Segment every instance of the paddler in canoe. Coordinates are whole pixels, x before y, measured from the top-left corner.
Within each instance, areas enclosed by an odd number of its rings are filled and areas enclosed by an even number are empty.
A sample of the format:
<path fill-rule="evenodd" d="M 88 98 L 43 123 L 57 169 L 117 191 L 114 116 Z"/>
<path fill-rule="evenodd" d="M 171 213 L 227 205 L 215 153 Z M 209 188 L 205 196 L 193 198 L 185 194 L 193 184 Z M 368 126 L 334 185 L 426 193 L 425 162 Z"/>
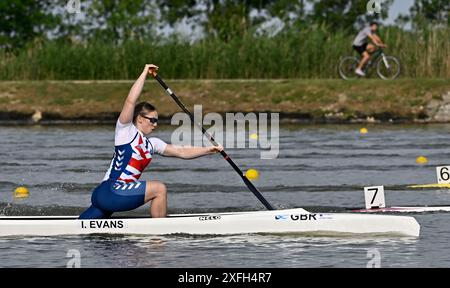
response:
<path fill-rule="evenodd" d="M 79 219 L 95 219 L 108 218 L 115 212 L 127 211 L 135 209 L 150 201 L 150 214 L 152 218 L 166 217 L 167 211 L 167 190 L 165 185 L 158 181 L 139 181 L 140 176 L 151 161 L 154 154 L 185 159 L 191 159 L 223 151 L 223 146 L 200 147 L 186 146 L 178 146 L 166 143 L 160 139 L 149 135 L 158 127 L 158 113 L 155 107 L 147 102 L 137 103 L 146 79 L 149 74 L 156 76 L 158 67 L 152 64 L 147 64 L 143 71 L 130 90 L 116 124 L 115 133 L 115 153 L 108 170 L 100 185 L 95 188 L 92 194 L 90 207 L 80 215 Z"/>

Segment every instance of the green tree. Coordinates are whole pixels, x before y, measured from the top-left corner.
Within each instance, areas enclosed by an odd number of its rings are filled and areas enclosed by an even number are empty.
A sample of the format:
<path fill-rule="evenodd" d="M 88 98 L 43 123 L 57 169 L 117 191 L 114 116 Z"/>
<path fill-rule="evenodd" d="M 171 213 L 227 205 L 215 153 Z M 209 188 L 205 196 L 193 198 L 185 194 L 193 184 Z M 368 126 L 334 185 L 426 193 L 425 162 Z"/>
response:
<path fill-rule="evenodd" d="M 362 26 L 370 20 L 377 20 L 386 19 L 388 16 L 388 11 L 394 0 L 388 0 L 380 1 L 381 5 L 381 13 L 374 13 L 370 14 L 367 9 L 368 0 L 307 0 L 312 6 L 312 11 L 308 16 L 309 22 L 327 26 L 329 28 L 335 31 L 340 30 L 353 30 Z"/>
<path fill-rule="evenodd" d="M 228 41 L 236 37 L 241 37 L 262 22 L 270 18 L 270 12 L 277 12 L 281 15 L 284 10 L 277 2 L 290 3 L 296 1 L 290 1 L 284 0 L 280 1 L 272 0 L 189 0 L 185 1 L 181 0 L 156 0 L 161 9 L 162 15 L 164 20 L 171 25 L 179 22 L 184 19 L 193 24 L 202 27 L 207 37 L 213 37 Z"/>
<path fill-rule="evenodd" d="M 278 17 L 287 27 L 287 28 L 291 27 L 295 25 L 302 27 L 306 24 L 306 17 L 307 13 L 306 8 L 307 0 L 278 0 L 273 3 L 268 9 L 269 13 L 272 17 Z"/>
<path fill-rule="evenodd" d="M 415 29 L 430 25 L 433 26 L 439 25 L 443 25 L 450 26 L 450 0 L 415 0 L 414 4 L 410 9 L 410 15 L 400 15 L 397 21 L 400 23 L 412 22 L 411 23 Z"/>
<path fill-rule="evenodd" d="M 381 13 L 368 14 L 367 9 L 368 0 L 247 0 L 190 0 L 186 1 L 180 0 L 156 0 L 161 9 L 163 19 L 172 25 L 184 19 L 202 27 L 206 35 L 216 37 L 222 40 L 227 41 L 236 37 L 241 37 L 261 23 L 274 17 L 278 18 L 285 24 L 286 30 L 293 26 L 300 28 L 313 24 L 325 25 L 334 31 L 341 30 L 353 30 L 371 20 L 384 19 L 388 17 L 388 9 L 394 0 L 383 0 Z"/>
<path fill-rule="evenodd" d="M 136 39 L 140 40 L 151 37 L 155 27 L 156 17 L 155 8 L 152 0 L 91 0 L 91 3 L 86 7 L 85 20 L 83 22 L 85 34 L 85 38 L 93 38 L 117 43 L 131 39 Z"/>
<path fill-rule="evenodd" d="M 60 22 L 60 16 L 53 13 L 52 11 L 54 2 L 49 0 L 9 0 L 5 0 L 0 2 L 0 47 L 11 49 L 15 49 L 23 47 L 27 43 L 37 37 L 46 37 L 46 33 L 55 28 Z"/>

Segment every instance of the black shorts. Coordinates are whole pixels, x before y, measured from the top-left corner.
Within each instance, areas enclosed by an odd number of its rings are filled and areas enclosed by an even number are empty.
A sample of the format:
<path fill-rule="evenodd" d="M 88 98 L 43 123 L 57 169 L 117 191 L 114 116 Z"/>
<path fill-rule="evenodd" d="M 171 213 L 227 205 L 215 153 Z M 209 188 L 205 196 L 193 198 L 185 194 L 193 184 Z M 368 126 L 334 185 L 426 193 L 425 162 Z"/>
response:
<path fill-rule="evenodd" d="M 353 48 L 361 55 L 366 51 L 368 44 L 369 43 L 364 43 L 363 45 L 359 46 L 357 46 L 353 45 Z"/>

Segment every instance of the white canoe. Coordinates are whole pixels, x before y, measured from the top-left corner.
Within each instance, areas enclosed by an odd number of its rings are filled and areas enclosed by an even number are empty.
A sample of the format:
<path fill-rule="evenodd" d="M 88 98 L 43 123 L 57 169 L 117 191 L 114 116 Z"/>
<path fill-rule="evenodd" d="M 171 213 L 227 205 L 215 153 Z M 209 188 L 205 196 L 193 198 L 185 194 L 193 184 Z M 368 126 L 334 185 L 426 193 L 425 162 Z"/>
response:
<path fill-rule="evenodd" d="M 347 213 L 311 213 L 301 208 L 294 209 L 267 211 L 194 214 L 171 215 L 166 218 L 115 218 L 99 220 L 79 220 L 74 216 L 0 216 L 0 236 L 25 235 L 42 236 L 88 234 L 130 234 L 151 235 L 184 234 L 207 235 L 243 234 L 254 233 L 285 234 L 329 235 L 352 234 L 386 234 L 400 236 L 408 236 L 419 237 L 420 226 L 414 218 L 403 216 L 357 214 Z"/>
<path fill-rule="evenodd" d="M 362 213 L 378 213 L 393 212 L 398 213 L 396 212 L 403 213 L 415 213 L 436 212 L 450 212 L 450 206 L 395 206 L 391 207 L 378 208 L 366 209 L 356 209 L 349 211 L 351 212 Z"/>

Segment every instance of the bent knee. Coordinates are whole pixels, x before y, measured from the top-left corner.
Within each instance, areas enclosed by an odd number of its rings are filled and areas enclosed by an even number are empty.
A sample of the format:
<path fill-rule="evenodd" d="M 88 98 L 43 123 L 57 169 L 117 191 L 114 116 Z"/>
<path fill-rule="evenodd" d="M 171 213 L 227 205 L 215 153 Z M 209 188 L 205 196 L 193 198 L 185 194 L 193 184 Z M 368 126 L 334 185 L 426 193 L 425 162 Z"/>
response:
<path fill-rule="evenodd" d="M 161 182 L 157 181 L 151 181 L 147 184 L 150 186 L 150 191 L 156 196 L 166 196 L 167 192 L 167 188 L 165 184 Z"/>

